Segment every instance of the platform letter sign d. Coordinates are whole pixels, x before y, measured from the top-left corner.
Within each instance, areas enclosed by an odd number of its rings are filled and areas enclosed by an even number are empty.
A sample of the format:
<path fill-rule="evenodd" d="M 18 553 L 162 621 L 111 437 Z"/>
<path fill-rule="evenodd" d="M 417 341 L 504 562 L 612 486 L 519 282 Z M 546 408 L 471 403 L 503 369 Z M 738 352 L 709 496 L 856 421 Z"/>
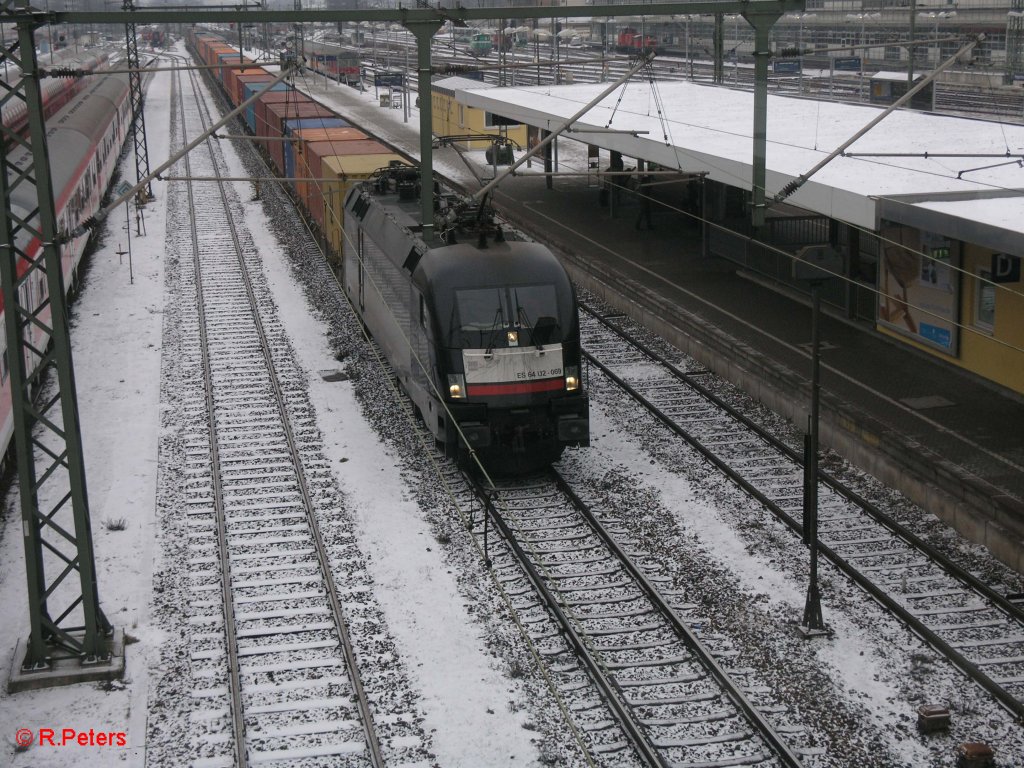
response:
<path fill-rule="evenodd" d="M 1020 282 L 1021 276 L 1021 257 L 998 253 L 992 256 L 991 278 L 994 283 L 1011 283 Z"/>

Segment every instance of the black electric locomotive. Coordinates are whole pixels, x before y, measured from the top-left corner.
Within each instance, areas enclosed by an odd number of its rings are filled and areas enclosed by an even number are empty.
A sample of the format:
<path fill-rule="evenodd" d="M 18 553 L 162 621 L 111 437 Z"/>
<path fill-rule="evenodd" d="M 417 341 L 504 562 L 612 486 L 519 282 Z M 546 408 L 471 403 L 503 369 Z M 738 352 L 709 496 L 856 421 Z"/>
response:
<path fill-rule="evenodd" d="M 345 289 L 363 321 L 390 361 L 401 385 L 447 455 L 467 455 L 471 448 L 490 472 L 508 474 L 534 470 L 557 460 L 566 446 L 589 445 L 588 399 L 581 382 L 579 321 L 574 289 L 563 267 L 546 247 L 520 237 L 496 223 L 491 212 L 467 205 L 453 193 L 435 195 L 435 243 L 421 239 L 418 171 L 407 166 L 385 168 L 374 178 L 351 189 L 345 200 L 343 264 Z"/>

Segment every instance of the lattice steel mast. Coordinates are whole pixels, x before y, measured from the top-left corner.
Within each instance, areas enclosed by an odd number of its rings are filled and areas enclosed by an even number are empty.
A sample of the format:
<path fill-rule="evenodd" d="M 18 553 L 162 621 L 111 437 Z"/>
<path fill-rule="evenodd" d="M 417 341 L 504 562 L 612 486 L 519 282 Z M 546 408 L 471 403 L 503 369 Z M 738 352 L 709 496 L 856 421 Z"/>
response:
<path fill-rule="evenodd" d="M 299 68 L 300 74 L 305 64 L 304 33 L 301 24 L 295 24 L 295 41 L 296 63 Z M 294 0 L 293 6 L 295 11 L 302 12 L 302 0 Z"/>
<path fill-rule="evenodd" d="M 0 265 L 21 514 L 27 570 L 30 635 L 21 671 L 50 670 L 54 656 L 73 656 L 88 664 L 110 659 L 109 641 L 112 629 L 99 605 L 62 269 L 33 31 L 46 22 L 47 14 L 30 9 L 26 0 L 0 0 L 0 19 L 18 11 L 17 38 L 0 46 L 0 62 L 10 62 L 21 69 L 22 77 L 16 84 L 4 83 L 0 106 L 21 99 L 27 107 L 30 134 L 26 138 L 4 126 L 0 183 Z M 31 150 L 22 167 L 14 166 L 12 152 L 20 146 Z"/>
<path fill-rule="evenodd" d="M 132 111 L 132 124 L 131 129 L 134 143 L 136 164 L 136 182 L 140 181 L 150 175 L 143 103 L 144 97 L 137 44 L 136 27 L 134 21 L 125 22 L 127 62 L 129 69 L 129 86 Z M 142 202 L 153 200 L 152 185 L 148 182 L 143 192 L 138 195 L 145 198 Z M 123 0 L 122 8 L 126 11 L 135 11 L 134 0 Z"/>

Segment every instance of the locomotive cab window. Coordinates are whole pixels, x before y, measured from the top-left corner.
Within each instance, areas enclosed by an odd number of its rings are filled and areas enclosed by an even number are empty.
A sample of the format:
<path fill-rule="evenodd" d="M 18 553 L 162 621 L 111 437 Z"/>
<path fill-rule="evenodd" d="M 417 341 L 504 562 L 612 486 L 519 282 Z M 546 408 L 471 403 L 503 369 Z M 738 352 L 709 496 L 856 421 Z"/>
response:
<path fill-rule="evenodd" d="M 471 348 L 507 346 L 511 338 L 515 338 L 518 345 L 526 344 L 543 345 L 562 342 L 557 293 L 554 284 L 465 289 L 456 290 L 454 314 L 457 319 L 450 331 L 452 347 Z M 502 333 L 505 329 L 515 329 L 519 332 L 514 336 Z"/>
<path fill-rule="evenodd" d="M 506 301 L 502 289 L 474 289 L 457 291 L 457 296 L 460 326 L 464 330 L 487 330 L 504 325 L 507 312 Z"/>
<path fill-rule="evenodd" d="M 561 341 L 561 330 L 558 320 L 558 308 L 556 292 L 553 285 L 541 285 L 537 286 L 522 286 L 509 288 L 515 310 L 516 324 L 530 332 L 530 342 L 536 345 L 556 343 Z"/>

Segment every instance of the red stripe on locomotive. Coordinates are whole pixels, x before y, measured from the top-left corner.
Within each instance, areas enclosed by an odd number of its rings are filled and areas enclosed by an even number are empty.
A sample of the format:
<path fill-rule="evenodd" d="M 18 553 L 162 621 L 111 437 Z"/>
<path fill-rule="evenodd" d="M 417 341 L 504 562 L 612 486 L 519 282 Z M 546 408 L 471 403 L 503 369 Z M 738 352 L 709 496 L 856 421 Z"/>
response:
<path fill-rule="evenodd" d="M 523 382 L 492 384 L 471 384 L 467 386 L 467 393 L 468 397 L 479 396 L 506 395 L 526 394 L 559 390 L 564 387 L 563 378 L 557 378 Z"/>

